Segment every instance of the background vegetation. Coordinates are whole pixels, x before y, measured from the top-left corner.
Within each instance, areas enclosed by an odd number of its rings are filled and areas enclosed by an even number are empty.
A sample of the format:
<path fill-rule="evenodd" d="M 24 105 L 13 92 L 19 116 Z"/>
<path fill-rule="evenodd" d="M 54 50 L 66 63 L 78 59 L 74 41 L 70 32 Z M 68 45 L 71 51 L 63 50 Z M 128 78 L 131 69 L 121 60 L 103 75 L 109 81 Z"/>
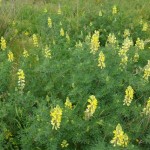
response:
<path fill-rule="evenodd" d="M 147 65 L 150 58 L 150 30 L 149 26 L 150 18 L 150 0 L 132 0 L 128 1 L 122 0 L 65 0 L 61 1 L 57 0 L 0 0 L 0 37 L 4 37 L 6 44 L 5 50 L 2 49 L 2 40 L 0 51 L 0 149 L 9 150 L 13 149 L 34 150 L 55 150 L 59 149 L 78 150 L 103 150 L 108 149 L 148 150 L 150 146 L 150 107 L 148 115 L 143 113 L 143 109 L 147 106 L 150 95 L 150 89 L 149 76 L 147 80 L 143 78 L 146 68 L 149 72 L 150 66 Z M 120 123 L 123 131 L 128 135 L 129 139 L 128 145 L 125 148 L 118 145 L 114 146 L 110 142 L 114 136 L 113 132 Z M 124 33 L 125 29 L 129 29 L 130 33 L 129 39 L 134 42 L 126 53 L 128 59 L 127 64 L 122 67 L 120 66 L 121 58 L 118 53 L 121 48 L 125 38 Z M 62 116 L 59 129 L 55 130 L 51 123 L 52 117 L 50 113 L 58 104 L 62 110 Z M 84 117 L 88 104 L 88 100 L 91 95 L 95 96 L 97 100 L 97 105 L 93 115 L 87 121 Z M 91 39 L 96 30 L 100 32 L 99 38 L 100 46 L 95 54 L 91 53 Z M 129 85 L 134 89 L 134 96 L 130 106 L 123 105 L 126 90 Z M 105 68 L 101 69 L 98 65 L 99 53 L 103 52 L 105 59 Z M 117 41 L 113 44 L 107 40 L 110 33 L 115 35 Z M 137 38 L 143 39 L 144 45 L 144 51 L 137 46 Z M 72 109 L 69 109 L 65 104 L 67 96 L 72 104 Z M 24 75 L 21 75 L 21 82 L 19 79 L 18 69 L 23 69 Z M 117 9 L 117 13 L 113 15 L 112 10 L 115 5 Z M 145 32 L 142 30 L 145 23 L 149 24 Z M 137 52 L 139 57 L 138 61 L 133 61 Z M 48 24 L 48 18 L 50 18 L 52 23 L 52 28 Z M 13 59 L 9 58 L 10 50 L 13 54 Z M 65 139 L 68 145 L 62 146 Z M 33 35 L 36 35 L 38 41 L 33 39 Z M 59 33 L 62 28 L 65 35 Z M 57 14 L 60 7 L 62 14 Z M 48 50 L 46 51 L 46 45 Z"/>

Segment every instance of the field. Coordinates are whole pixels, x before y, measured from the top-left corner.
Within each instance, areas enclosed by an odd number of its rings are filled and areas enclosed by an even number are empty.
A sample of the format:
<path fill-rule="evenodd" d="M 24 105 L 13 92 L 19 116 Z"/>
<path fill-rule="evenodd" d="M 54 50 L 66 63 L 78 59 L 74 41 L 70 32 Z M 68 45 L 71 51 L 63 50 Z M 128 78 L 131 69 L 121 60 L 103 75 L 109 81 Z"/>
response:
<path fill-rule="evenodd" d="M 54 0 L 0 0 L 0 150 L 101 150 L 150 150 L 150 8 L 150 0 L 141 1 L 137 0 Z"/>

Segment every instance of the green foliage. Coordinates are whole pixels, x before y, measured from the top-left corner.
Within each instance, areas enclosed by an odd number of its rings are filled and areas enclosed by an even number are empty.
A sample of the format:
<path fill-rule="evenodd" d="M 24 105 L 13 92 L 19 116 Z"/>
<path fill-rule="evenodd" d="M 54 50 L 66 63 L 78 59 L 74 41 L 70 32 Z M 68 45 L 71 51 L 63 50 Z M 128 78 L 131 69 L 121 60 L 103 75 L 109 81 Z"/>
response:
<path fill-rule="evenodd" d="M 0 35 L 6 39 L 7 47 L 4 51 L 0 49 L 0 145 L 0 149 L 6 149 L 41 150 L 46 149 L 55 150 L 64 149 L 73 150 L 78 149 L 105 150 L 114 149 L 118 150 L 122 149 L 133 150 L 148 150 L 150 146 L 150 116 L 142 114 L 143 108 L 146 107 L 147 101 L 150 96 L 150 83 L 143 78 L 145 66 L 150 57 L 149 40 L 150 30 L 142 31 L 143 26 L 140 22 L 141 18 L 148 23 L 149 9 L 146 9 L 149 2 L 129 2 L 129 4 L 124 3 L 119 5 L 117 0 L 110 3 L 104 2 L 99 2 L 99 0 L 92 1 L 64 1 L 60 3 L 62 14 L 58 16 L 57 12 L 59 7 L 55 0 L 50 2 L 48 0 L 43 2 L 36 2 L 32 1 L 22 4 L 17 1 L 15 3 L 15 13 L 11 15 L 7 13 L 7 9 L 11 4 L 9 1 L 0 7 L 0 21 L 6 19 L 6 21 L 1 27 Z M 133 41 L 133 46 L 127 51 L 128 61 L 124 68 L 120 68 L 121 57 L 118 54 L 124 41 L 123 33 L 125 29 L 130 29 L 130 37 Z M 123 148 L 118 146 L 114 147 L 110 142 L 114 136 L 113 132 L 119 122 L 129 138 L 129 143 L 127 147 Z M 96 109 L 92 117 L 88 121 L 83 117 L 88 104 L 88 99 L 90 95 L 94 95 L 98 102 Z M 50 113 L 58 104 L 62 110 L 62 118 L 58 130 L 53 129 L 52 120 Z M 96 53 L 92 55 L 90 47 L 91 38 L 95 30 L 100 31 L 100 47 Z M 125 97 L 125 91 L 130 84 L 134 91 L 134 97 L 130 105 L 131 106 L 123 105 L 123 101 Z M 23 91 L 19 91 L 18 84 L 18 73 L 19 68 L 23 70 L 25 78 L 25 87 Z M 105 56 L 105 63 L 106 67 L 102 69 L 98 66 L 99 52 L 103 52 Z M 144 50 L 140 50 L 135 46 L 137 38 L 143 39 L 145 46 Z M 108 35 L 113 32 L 118 42 L 114 44 L 107 43 Z M 72 104 L 72 109 L 65 107 L 65 103 L 68 96 Z M 33 34 L 37 35 L 38 43 L 38 47 L 34 46 L 33 39 Z M 46 44 L 52 57 L 47 59 L 45 52 Z M 9 50 L 13 52 L 14 58 L 12 62 L 8 59 Z M 112 15 L 112 8 L 115 4 L 118 10 L 117 14 Z M 139 55 L 139 60 L 134 63 L 134 57 L 136 51 Z M 66 148 L 61 146 L 63 140 L 67 141 L 69 145 Z M 52 21 L 52 28 L 48 28 L 48 16 Z M 138 10 L 142 12 L 144 7 L 145 9 L 143 16 L 139 16 Z M 64 31 L 64 36 L 60 35 L 61 27 Z M 5 12 L 8 18 L 1 15 L 1 12 Z M 70 38 L 70 42 L 66 37 L 66 31 Z M 25 56 L 24 51 L 27 50 L 29 56 Z M 101 9 L 103 16 L 98 16 Z M 137 9 L 131 8 L 130 3 Z M 127 13 L 125 9 L 128 9 L 131 13 Z M 81 42 L 82 46 L 77 44 Z"/>

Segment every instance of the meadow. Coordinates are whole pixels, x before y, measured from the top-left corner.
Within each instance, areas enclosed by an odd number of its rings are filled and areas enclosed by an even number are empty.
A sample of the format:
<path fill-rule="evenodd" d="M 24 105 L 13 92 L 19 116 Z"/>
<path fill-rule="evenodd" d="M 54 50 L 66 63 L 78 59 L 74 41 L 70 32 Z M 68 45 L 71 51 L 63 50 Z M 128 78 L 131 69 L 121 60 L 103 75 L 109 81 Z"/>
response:
<path fill-rule="evenodd" d="M 0 0 L 0 150 L 101 150 L 150 150 L 150 17 L 149 0 L 81 0 Z"/>

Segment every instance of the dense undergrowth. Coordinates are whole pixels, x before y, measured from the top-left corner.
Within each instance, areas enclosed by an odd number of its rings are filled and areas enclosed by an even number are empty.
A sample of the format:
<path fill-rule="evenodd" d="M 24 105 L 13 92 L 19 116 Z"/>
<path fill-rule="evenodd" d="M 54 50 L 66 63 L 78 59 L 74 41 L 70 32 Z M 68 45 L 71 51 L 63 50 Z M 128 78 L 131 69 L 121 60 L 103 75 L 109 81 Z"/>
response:
<path fill-rule="evenodd" d="M 44 1 L 40 0 L 36 1 L 2 1 L 0 3 L 0 109 L 0 149 L 9 150 L 13 149 L 34 150 L 55 150 L 59 149 L 78 150 L 118 150 L 122 149 L 133 150 L 148 150 L 150 146 L 150 51 L 150 31 L 149 26 L 150 18 L 149 1 L 145 0 L 144 2 L 132 0 L 128 2 L 114 0 L 110 2 L 97 0 L 69 1 L 65 0 L 60 2 L 54 0 L 50 1 Z"/>

